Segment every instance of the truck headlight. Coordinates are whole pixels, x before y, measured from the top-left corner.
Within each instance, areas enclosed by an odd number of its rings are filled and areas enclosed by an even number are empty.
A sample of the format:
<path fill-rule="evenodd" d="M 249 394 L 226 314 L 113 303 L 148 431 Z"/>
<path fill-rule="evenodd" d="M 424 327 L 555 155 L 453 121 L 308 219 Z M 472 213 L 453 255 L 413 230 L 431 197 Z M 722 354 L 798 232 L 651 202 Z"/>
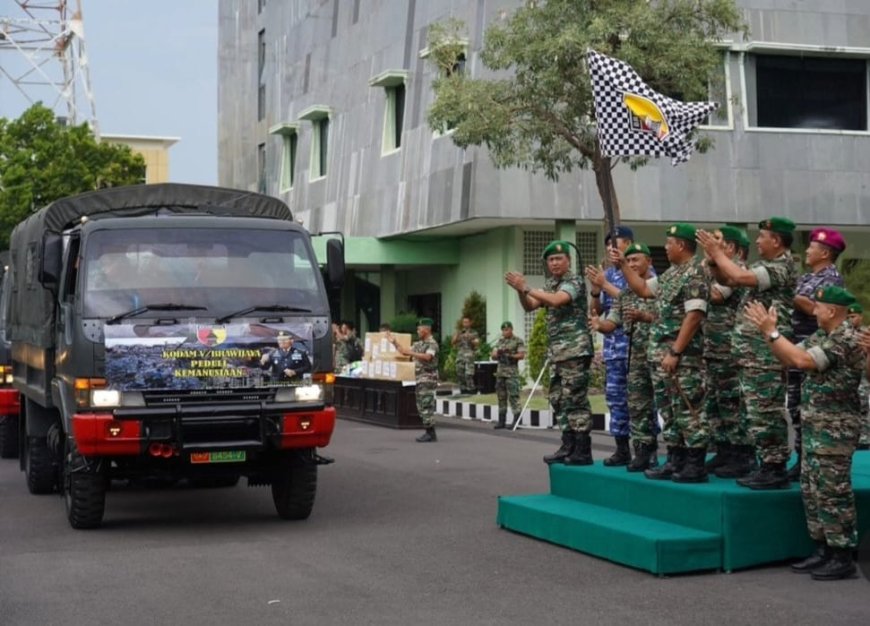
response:
<path fill-rule="evenodd" d="M 305 385 L 301 386 L 295 387 L 295 396 L 297 401 L 319 401 L 322 397 L 323 391 L 321 385 Z"/>
<path fill-rule="evenodd" d="M 92 389 L 90 401 L 91 406 L 104 408 L 120 406 L 121 395 L 118 390 L 106 389 Z"/>

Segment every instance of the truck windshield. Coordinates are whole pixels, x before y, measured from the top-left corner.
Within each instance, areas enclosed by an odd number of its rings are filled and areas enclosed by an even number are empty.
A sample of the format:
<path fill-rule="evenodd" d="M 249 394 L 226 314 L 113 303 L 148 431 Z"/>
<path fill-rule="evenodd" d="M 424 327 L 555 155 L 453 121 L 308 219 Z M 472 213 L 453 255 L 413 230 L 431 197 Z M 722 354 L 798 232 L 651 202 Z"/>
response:
<path fill-rule="evenodd" d="M 172 302 L 180 306 L 203 307 L 210 315 L 221 316 L 249 307 L 283 305 L 297 309 L 317 310 L 322 307 L 318 268 L 302 234 L 291 231 L 171 228 L 137 228 L 126 230 L 96 230 L 84 243 L 79 273 L 85 317 L 111 317 L 148 304 Z"/>

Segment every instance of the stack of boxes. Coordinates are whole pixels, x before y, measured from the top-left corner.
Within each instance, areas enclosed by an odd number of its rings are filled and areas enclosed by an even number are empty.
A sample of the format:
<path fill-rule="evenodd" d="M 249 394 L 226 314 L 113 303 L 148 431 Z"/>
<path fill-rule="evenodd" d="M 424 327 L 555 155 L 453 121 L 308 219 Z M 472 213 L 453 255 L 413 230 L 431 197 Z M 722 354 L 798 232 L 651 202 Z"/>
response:
<path fill-rule="evenodd" d="M 365 334 L 362 377 L 386 380 L 415 381 L 415 363 L 408 357 L 401 355 L 389 340 L 388 336 L 396 340 L 400 347 L 410 349 L 412 336 L 406 333 L 393 333 L 369 332 Z"/>

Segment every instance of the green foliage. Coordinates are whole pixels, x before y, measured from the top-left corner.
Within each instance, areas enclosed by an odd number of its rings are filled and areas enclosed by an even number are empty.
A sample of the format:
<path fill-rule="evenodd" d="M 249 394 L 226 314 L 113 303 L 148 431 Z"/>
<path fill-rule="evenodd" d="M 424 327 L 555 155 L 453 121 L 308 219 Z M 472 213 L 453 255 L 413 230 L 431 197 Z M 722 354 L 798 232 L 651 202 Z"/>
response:
<path fill-rule="evenodd" d="M 537 311 L 530 338 L 527 343 L 527 365 L 529 376 L 534 383 L 545 364 L 547 358 L 548 340 L 546 324 L 546 309 L 542 308 Z M 541 385 L 546 389 L 549 385 L 549 377 L 546 372 L 541 379 Z"/>
<path fill-rule="evenodd" d="M 0 246 L 8 246 L 9 235 L 14 226 L 32 212 L 59 198 L 105 187 L 143 183 L 145 174 L 145 164 L 141 155 L 134 154 L 128 146 L 98 143 L 87 125 L 65 126 L 58 124 L 52 111 L 40 104 L 35 104 L 15 120 L 0 117 L 0 221 Z"/>
<path fill-rule="evenodd" d="M 468 317 L 472 323 L 472 327 L 482 338 L 486 338 L 486 301 L 484 297 L 476 291 L 472 291 L 464 300 L 462 311 L 462 317 Z M 456 322 L 455 329 L 461 330 L 461 318 Z"/>
<path fill-rule="evenodd" d="M 439 349 L 439 380 L 442 382 L 451 381 L 455 382 L 457 380 L 456 371 L 456 359 L 457 353 L 452 344 L 451 337 L 446 337 L 441 341 Z"/>
<path fill-rule="evenodd" d="M 845 287 L 856 296 L 864 309 L 864 321 L 866 324 L 870 316 L 870 260 L 864 259 L 851 261 L 845 270 L 844 277 Z"/>
<path fill-rule="evenodd" d="M 455 18 L 432 26 L 429 32 L 430 60 L 439 72 L 433 83 L 436 98 L 426 118 L 433 129 L 453 127 L 452 140 L 460 147 L 485 145 L 498 168 L 520 167 L 556 180 L 561 173 L 587 167 L 609 174 L 610 159 L 601 156 L 598 149 L 591 85 L 585 62 L 588 47 L 629 63 L 656 90 L 688 100 L 707 99 L 709 81 L 723 60 L 714 43 L 730 33 L 747 30 L 735 0 L 673 0 L 650 2 L 643 0 L 550 0 L 525 3 L 512 14 L 492 24 L 487 30 L 480 56 L 487 78 L 470 78 L 467 73 L 451 71 L 464 48 L 467 27 Z M 623 159 L 634 168 L 644 164 L 646 159 Z"/>
<path fill-rule="evenodd" d="M 401 311 L 388 322 L 392 332 L 410 334 L 416 338 L 416 332 L 418 316 L 415 312 L 407 312 Z"/>

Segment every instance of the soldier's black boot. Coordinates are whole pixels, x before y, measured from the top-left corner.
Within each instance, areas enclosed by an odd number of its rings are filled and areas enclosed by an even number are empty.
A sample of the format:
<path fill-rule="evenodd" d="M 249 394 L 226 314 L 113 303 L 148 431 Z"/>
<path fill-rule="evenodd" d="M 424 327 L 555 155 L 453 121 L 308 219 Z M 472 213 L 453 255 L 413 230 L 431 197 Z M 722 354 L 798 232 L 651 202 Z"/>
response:
<path fill-rule="evenodd" d="M 713 458 L 706 462 L 705 467 L 708 472 L 713 472 L 717 469 L 726 465 L 731 460 L 733 449 L 730 443 L 724 442 L 722 443 L 716 444 L 717 452 Z"/>
<path fill-rule="evenodd" d="M 562 432 L 562 446 L 553 454 L 544 456 L 543 460 L 546 464 L 563 463 L 566 457 L 573 451 L 575 444 L 575 432 L 568 430 Z"/>
<path fill-rule="evenodd" d="M 434 427 L 427 427 L 422 435 L 416 438 L 416 441 L 425 443 L 428 442 L 437 442 L 437 436 Z"/>
<path fill-rule="evenodd" d="M 695 483 L 708 482 L 708 474 L 705 466 L 706 446 L 699 448 L 689 448 L 686 453 L 686 462 L 681 470 L 674 472 L 671 477 L 672 481 L 680 483 Z"/>
<path fill-rule="evenodd" d="M 593 464 L 593 460 L 591 452 L 591 437 L 589 433 L 574 432 L 575 444 L 573 449 L 569 455 L 564 460 L 564 465 L 589 465 Z"/>
<path fill-rule="evenodd" d="M 852 557 L 852 553 L 851 549 L 845 548 L 831 548 L 831 554 L 829 559 L 821 565 L 811 571 L 811 576 L 813 580 L 829 581 L 850 578 L 856 574 L 856 567 Z"/>
<path fill-rule="evenodd" d="M 779 463 L 763 463 L 759 471 L 745 478 L 736 480 L 739 485 L 755 490 L 768 490 L 788 488 L 790 484 L 785 467 L 785 462 Z"/>
<path fill-rule="evenodd" d="M 635 451 L 634 456 L 626 468 L 627 472 L 638 472 L 646 470 L 650 467 L 650 461 L 654 454 L 654 449 L 652 444 L 647 445 L 635 440 L 634 445 Z"/>
<path fill-rule="evenodd" d="M 495 429 L 502 429 L 506 428 L 506 412 L 499 412 L 498 419 L 497 423 L 492 427 Z"/>
<path fill-rule="evenodd" d="M 816 541 L 816 550 L 805 559 L 791 565 L 792 572 L 799 573 L 808 573 L 824 564 L 831 556 L 830 550 L 825 541 Z"/>
<path fill-rule="evenodd" d="M 649 454 L 649 468 L 655 468 L 659 466 L 658 449 L 658 442 L 656 437 L 654 437 L 652 442 L 648 448 Z"/>
<path fill-rule="evenodd" d="M 671 479 L 674 473 L 680 471 L 686 463 L 686 448 L 675 446 L 669 446 L 666 464 L 659 467 L 648 469 L 644 471 L 644 476 L 649 479 L 658 480 L 667 480 Z"/>
<path fill-rule="evenodd" d="M 616 446 L 616 451 L 612 456 L 604 460 L 603 464 L 608 467 L 621 466 L 626 466 L 632 461 L 629 443 L 629 436 L 615 436 Z"/>
<path fill-rule="evenodd" d="M 754 464 L 754 457 L 755 451 L 753 446 L 742 445 L 740 446 L 731 446 L 730 455 L 725 464 L 721 466 L 713 471 L 714 475 L 720 478 L 740 478 L 745 477 L 752 472 Z"/>

